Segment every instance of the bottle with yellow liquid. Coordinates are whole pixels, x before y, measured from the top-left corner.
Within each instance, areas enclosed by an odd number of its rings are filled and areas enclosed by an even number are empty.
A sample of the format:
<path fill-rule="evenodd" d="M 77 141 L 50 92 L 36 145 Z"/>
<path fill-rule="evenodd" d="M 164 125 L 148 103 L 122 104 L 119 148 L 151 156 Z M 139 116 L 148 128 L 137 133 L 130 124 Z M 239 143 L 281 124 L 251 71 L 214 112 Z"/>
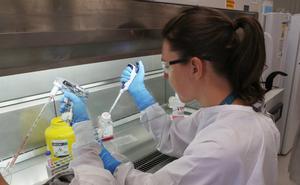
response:
<path fill-rule="evenodd" d="M 51 120 L 50 126 L 46 129 L 45 134 L 46 142 L 47 146 L 47 150 L 50 151 L 50 157 L 53 162 L 57 161 L 65 157 L 71 157 L 72 155 L 72 145 L 75 141 L 75 135 L 73 130 L 71 126 L 67 123 L 62 120 L 61 117 L 56 117 Z"/>

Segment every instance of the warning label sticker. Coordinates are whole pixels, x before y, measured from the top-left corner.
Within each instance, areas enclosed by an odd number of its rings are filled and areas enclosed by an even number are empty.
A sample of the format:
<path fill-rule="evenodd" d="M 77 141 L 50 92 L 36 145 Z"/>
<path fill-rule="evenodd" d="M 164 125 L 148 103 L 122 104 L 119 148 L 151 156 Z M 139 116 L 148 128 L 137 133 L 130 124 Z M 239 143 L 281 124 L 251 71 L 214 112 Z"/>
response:
<path fill-rule="evenodd" d="M 235 0 L 226 0 L 226 8 L 231 9 L 235 9 Z"/>
<path fill-rule="evenodd" d="M 69 155 L 68 145 L 68 141 L 66 140 L 53 140 L 52 143 L 53 150 L 54 152 L 54 156 L 58 158 L 65 157 Z"/>

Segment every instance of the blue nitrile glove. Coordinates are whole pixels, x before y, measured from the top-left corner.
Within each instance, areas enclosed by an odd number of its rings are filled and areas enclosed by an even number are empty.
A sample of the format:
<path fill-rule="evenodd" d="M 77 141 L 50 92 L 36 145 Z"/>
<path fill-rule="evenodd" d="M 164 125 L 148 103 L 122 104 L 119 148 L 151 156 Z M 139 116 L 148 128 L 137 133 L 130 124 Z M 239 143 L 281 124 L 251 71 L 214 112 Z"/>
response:
<path fill-rule="evenodd" d="M 103 162 L 104 167 L 105 169 L 110 171 L 113 174 L 115 170 L 121 163 L 121 162 L 114 158 L 106 148 L 102 145 L 102 149 L 99 155 Z"/>
<path fill-rule="evenodd" d="M 129 93 L 133 98 L 135 103 L 140 111 L 144 110 L 145 109 L 155 103 L 155 100 L 146 88 L 144 84 L 144 74 L 145 76 L 144 66 L 142 62 L 140 60 L 136 65 L 136 66 L 138 69 L 137 74 L 135 78 L 130 85 L 128 89 Z M 132 70 L 128 65 L 123 71 L 121 75 L 121 83 L 123 83 L 127 82 L 130 78 L 130 74 Z"/>
<path fill-rule="evenodd" d="M 72 111 L 73 115 L 71 124 L 73 125 L 74 124 L 78 122 L 89 120 L 89 117 L 87 112 L 86 103 L 83 99 L 77 96 L 71 92 L 67 91 L 63 91 L 64 94 L 60 102 L 61 104 L 60 108 L 60 112 L 63 113 L 68 110 L 67 109 L 68 107 L 64 101 L 66 99 L 70 100 L 72 104 Z"/>

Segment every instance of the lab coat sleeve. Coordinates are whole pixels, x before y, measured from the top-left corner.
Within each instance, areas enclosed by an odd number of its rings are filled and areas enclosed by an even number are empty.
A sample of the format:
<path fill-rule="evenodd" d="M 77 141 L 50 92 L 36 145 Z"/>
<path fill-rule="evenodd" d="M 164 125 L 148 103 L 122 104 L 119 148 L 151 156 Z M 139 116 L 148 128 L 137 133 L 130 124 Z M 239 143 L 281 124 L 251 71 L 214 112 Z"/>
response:
<path fill-rule="evenodd" d="M 178 157 L 182 156 L 184 151 L 188 145 L 193 139 L 197 132 L 197 124 L 194 124 L 193 119 L 193 115 L 188 117 L 174 120 L 171 120 L 169 115 L 156 103 L 145 110 L 141 114 L 141 121 L 157 143 L 157 149 L 163 153 L 171 156 Z"/>
<path fill-rule="evenodd" d="M 103 167 L 103 164 L 98 155 L 100 152 L 101 148 L 99 144 L 97 142 L 94 133 L 94 129 L 91 122 L 89 121 L 83 121 L 85 122 L 80 122 L 74 125 L 73 128 L 76 137 L 76 141 L 73 145 L 72 147 L 74 160 L 71 162 L 70 167 L 74 167 L 81 164 L 88 164 L 97 167 Z"/>
<path fill-rule="evenodd" d="M 142 184 L 153 185 L 160 185 L 164 184 L 173 185 L 177 185 L 181 184 L 186 185 L 197 185 L 201 184 L 218 185 L 222 184 L 241 185 L 236 183 L 236 178 L 244 178 L 238 173 L 242 173 L 239 163 L 239 158 L 232 153 L 228 152 L 216 142 L 212 140 L 208 140 L 198 144 L 187 151 L 185 153 L 182 157 L 168 164 L 153 174 L 142 172 L 133 168 L 132 164 L 129 163 L 120 165 L 114 174 L 117 180 L 119 185 L 138 185 Z M 244 181 L 242 180 L 238 182 Z"/>
<path fill-rule="evenodd" d="M 74 170 L 74 178 L 70 185 L 92 185 L 96 184 L 111 185 L 115 185 L 116 183 L 115 179 L 110 172 L 104 169 L 102 161 L 98 154 L 99 154 L 101 148 L 96 139 L 94 133 L 94 129 L 90 121 L 83 121 L 85 122 L 80 122 L 74 125 L 73 128 L 76 137 L 76 141 L 73 145 L 73 161 L 68 166 Z"/>

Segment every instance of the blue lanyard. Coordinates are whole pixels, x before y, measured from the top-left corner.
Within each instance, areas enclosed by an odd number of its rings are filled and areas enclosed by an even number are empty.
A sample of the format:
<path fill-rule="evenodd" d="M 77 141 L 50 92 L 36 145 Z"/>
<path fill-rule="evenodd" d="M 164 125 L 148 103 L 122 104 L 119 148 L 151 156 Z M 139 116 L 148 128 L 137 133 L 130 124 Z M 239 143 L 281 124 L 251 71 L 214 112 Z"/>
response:
<path fill-rule="evenodd" d="M 236 98 L 236 94 L 233 92 L 232 92 L 218 105 L 225 105 L 225 104 L 229 105 L 233 103 L 233 102 Z"/>

